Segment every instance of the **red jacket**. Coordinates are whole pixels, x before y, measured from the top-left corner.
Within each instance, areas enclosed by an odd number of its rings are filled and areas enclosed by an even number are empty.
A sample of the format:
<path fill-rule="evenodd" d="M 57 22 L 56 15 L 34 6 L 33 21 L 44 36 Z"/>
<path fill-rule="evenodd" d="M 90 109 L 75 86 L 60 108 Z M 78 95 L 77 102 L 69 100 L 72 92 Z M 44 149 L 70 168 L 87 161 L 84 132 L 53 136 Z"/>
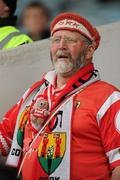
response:
<path fill-rule="evenodd" d="M 99 80 L 98 82 L 91 84 L 78 94 L 76 96 L 74 99 L 75 106 L 74 107 L 72 117 L 72 123 L 71 146 L 71 180 L 85 180 L 89 179 L 91 180 L 102 179 L 106 180 L 110 179 L 112 169 L 120 164 L 120 156 L 119 152 L 120 146 L 120 130 L 119 126 L 120 110 L 120 92 L 115 88 L 113 86 Z M 7 152 L 4 145 L 6 142 L 6 146 L 10 147 L 10 139 L 12 139 L 16 121 L 16 118 L 20 108 L 21 103 L 17 104 L 5 115 L 3 123 L 1 123 L 0 128 L 0 132 L 2 137 L 4 141 L 1 140 L 1 150 L 4 156 Z M 39 169 L 41 169 L 40 164 L 38 161 L 37 149 L 40 141 L 40 136 L 33 148 L 35 151 L 32 152 L 30 156 L 26 158 L 22 171 L 24 180 L 38 180 L 41 175 Z M 34 88 L 38 86 L 41 82 L 32 87 L 27 94 L 28 95 Z M 26 127 L 26 131 L 29 131 L 29 123 Z M 42 169 L 42 177 L 46 174 Z M 23 99 L 19 102 L 23 101 Z"/>

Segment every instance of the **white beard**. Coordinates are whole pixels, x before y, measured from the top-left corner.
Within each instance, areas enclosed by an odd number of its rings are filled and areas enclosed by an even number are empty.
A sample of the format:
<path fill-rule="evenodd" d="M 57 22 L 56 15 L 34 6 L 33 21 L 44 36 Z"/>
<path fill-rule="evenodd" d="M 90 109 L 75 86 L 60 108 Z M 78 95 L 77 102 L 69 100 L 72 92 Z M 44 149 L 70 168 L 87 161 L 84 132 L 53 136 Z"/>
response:
<path fill-rule="evenodd" d="M 54 67 L 57 74 L 62 74 L 67 73 L 71 71 L 72 71 L 73 67 L 73 63 L 69 62 L 62 61 L 58 61 L 54 63 Z"/>
<path fill-rule="evenodd" d="M 69 75 L 67 74 L 72 74 L 76 72 L 78 70 L 84 66 L 85 66 L 85 53 L 83 52 L 80 53 L 76 59 L 73 59 L 70 53 L 59 50 L 58 50 L 56 54 L 56 56 L 54 60 L 52 57 L 52 52 L 51 54 L 51 58 L 54 68 L 56 72 L 56 74 L 61 74 L 65 75 L 65 74 Z M 57 56 L 61 56 L 59 55 L 64 55 L 62 56 L 66 55 L 68 56 L 68 60 L 67 58 L 66 61 L 57 59 Z"/>

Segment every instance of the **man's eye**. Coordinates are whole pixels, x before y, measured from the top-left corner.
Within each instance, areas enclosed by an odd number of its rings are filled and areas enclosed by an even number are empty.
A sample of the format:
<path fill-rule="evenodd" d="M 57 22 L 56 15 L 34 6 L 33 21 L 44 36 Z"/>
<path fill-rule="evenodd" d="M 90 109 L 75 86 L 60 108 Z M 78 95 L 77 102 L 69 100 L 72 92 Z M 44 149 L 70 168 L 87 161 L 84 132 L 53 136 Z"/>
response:
<path fill-rule="evenodd" d="M 60 40 L 60 38 L 56 38 L 52 41 L 57 42 L 61 41 Z"/>
<path fill-rule="evenodd" d="M 60 42 L 60 38 L 58 37 L 53 37 L 55 38 L 51 38 L 51 42 L 53 43 L 57 43 Z"/>
<path fill-rule="evenodd" d="M 68 37 L 67 42 L 71 43 L 75 43 L 77 41 L 75 39 L 69 38 Z"/>

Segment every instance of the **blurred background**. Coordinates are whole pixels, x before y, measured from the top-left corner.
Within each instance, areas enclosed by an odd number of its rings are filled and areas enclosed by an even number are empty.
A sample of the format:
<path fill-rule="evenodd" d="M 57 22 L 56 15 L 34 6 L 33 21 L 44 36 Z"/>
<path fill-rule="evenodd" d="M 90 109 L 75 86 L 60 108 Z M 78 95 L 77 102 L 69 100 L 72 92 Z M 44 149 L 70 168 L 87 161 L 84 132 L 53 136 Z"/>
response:
<path fill-rule="evenodd" d="M 32 38 L 33 41 L 35 41 L 47 38 L 50 36 L 49 27 L 51 21 L 58 13 L 68 11 L 79 13 L 83 16 L 85 16 L 93 25 L 98 26 L 115 22 L 120 21 L 120 0 L 68 0 L 59 0 L 61 1 L 53 0 L 25 0 L 27 1 L 22 0 L 18 0 L 17 5 L 16 14 L 18 17 L 17 23 L 17 27 L 23 32 Z"/>
<path fill-rule="evenodd" d="M 37 1 L 41 2 L 48 7 L 51 13 L 51 19 L 60 12 L 69 11 L 73 11 L 79 13 L 84 16 L 85 16 L 95 25 L 100 25 L 113 22 L 114 21 L 119 21 L 120 19 L 120 0 L 39 0 Z M 19 0 L 18 3 L 17 7 L 16 14 L 20 17 L 22 13 L 24 8 L 31 2 L 35 2 L 34 1 L 28 0 Z"/>
<path fill-rule="evenodd" d="M 41 3 L 38 6 L 36 3 L 36 7 L 39 6 L 36 11 L 35 8 L 35 4 L 33 4 L 37 1 L 25 0 L 19 0 L 17 6 L 16 14 L 18 17 L 17 26 L 25 33 L 29 35 L 33 40 L 38 40 L 46 38 L 50 37 L 49 36 L 49 26 L 51 21 L 58 13 L 68 11 L 72 11 L 78 13 L 79 13 L 84 16 L 90 20 L 90 22 L 96 26 L 98 26 L 118 21 L 120 21 L 120 0 L 38 0 L 37 2 Z"/>

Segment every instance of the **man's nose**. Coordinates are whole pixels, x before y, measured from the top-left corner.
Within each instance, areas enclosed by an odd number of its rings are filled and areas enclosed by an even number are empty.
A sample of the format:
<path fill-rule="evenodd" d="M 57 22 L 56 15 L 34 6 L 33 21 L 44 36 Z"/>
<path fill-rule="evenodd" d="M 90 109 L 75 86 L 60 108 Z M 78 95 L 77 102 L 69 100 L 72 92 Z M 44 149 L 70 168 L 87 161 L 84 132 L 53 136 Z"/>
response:
<path fill-rule="evenodd" d="M 67 43 L 65 39 L 63 38 L 61 38 L 59 45 L 60 48 L 67 48 Z"/>

